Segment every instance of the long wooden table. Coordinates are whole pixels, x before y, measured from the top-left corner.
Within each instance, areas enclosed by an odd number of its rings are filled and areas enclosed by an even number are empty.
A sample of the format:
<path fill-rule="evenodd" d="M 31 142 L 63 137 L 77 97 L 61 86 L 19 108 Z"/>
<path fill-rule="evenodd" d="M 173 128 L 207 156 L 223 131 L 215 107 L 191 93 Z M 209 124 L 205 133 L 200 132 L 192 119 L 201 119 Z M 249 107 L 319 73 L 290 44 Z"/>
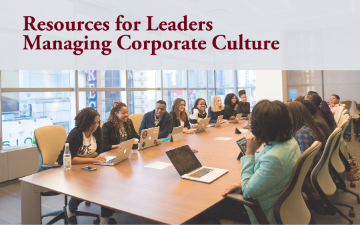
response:
<path fill-rule="evenodd" d="M 246 125 L 247 121 L 242 121 L 237 124 L 224 124 L 217 128 L 207 128 L 206 132 L 194 134 L 184 134 L 184 139 L 177 142 L 161 142 L 164 144 L 133 153 L 129 159 L 114 166 L 95 166 L 98 171 L 88 172 L 80 169 L 85 165 L 73 165 L 70 171 L 65 171 L 62 167 L 45 171 L 25 177 L 21 179 L 21 212 L 23 224 L 41 224 L 41 207 L 40 192 L 46 190 L 52 190 L 70 196 L 85 200 L 89 202 L 152 220 L 160 223 L 175 224 L 180 224 L 189 220 L 223 199 L 221 192 L 229 185 L 239 180 L 241 172 L 240 162 L 236 159 L 239 153 L 239 149 L 235 141 L 243 137 L 243 134 L 235 134 L 235 128 L 241 128 Z M 171 166 L 161 170 L 143 167 L 148 164 L 156 161 L 165 162 L 171 162 L 164 152 L 183 145 L 188 145 L 193 149 L 198 150 L 197 157 L 204 166 L 214 167 L 229 170 L 229 172 L 210 184 L 181 179 L 175 168 Z M 229 141 L 213 140 L 218 137 L 232 137 Z M 114 150 L 106 154 L 115 155 Z"/>

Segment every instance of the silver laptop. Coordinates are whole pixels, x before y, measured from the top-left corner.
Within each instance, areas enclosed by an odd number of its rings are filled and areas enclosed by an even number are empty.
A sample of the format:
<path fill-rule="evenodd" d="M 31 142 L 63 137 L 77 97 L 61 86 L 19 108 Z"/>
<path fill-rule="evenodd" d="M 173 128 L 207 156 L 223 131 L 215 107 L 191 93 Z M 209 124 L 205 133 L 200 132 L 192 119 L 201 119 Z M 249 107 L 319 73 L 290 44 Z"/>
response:
<path fill-rule="evenodd" d="M 239 121 L 240 121 L 243 114 L 244 113 L 240 113 L 239 115 L 238 113 L 234 120 L 230 121 L 229 122 L 229 123 L 233 123 L 234 124 L 239 123 Z"/>
<path fill-rule="evenodd" d="M 223 175 L 228 172 L 228 170 L 208 167 L 202 166 L 198 159 L 188 145 L 183 146 L 166 152 L 166 153 L 170 160 L 181 177 L 181 178 L 186 179 L 193 180 L 201 182 L 210 183 Z"/>
<path fill-rule="evenodd" d="M 106 162 L 104 163 L 94 163 L 92 164 L 100 165 L 104 165 L 113 166 L 125 160 L 130 156 L 132 148 L 134 141 L 135 138 L 128 140 L 120 144 L 119 148 L 118 148 L 116 156 L 110 156 L 106 157 Z"/>
<path fill-rule="evenodd" d="M 249 129 L 250 130 L 251 129 L 250 126 L 251 114 L 248 114 L 247 119 L 248 120 L 247 125 L 242 128 L 244 129 Z"/>
<path fill-rule="evenodd" d="M 151 128 L 142 130 L 140 137 L 139 144 L 139 150 L 142 150 L 153 146 L 156 145 L 157 141 L 158 141 L 159 127 L 153 127 L 155 128 Z"/>
<path fill-rule="evenodd" d="M 180 127 L 175 127 L 173 128 L 170 140 L 171 142 L 175 142 L 183 139 L 183 129 L 184 127 L 182 126 L 178 126 Z"/>
<path fill-rule="evenodd" d="M 207 127 L 215 127 L 216 128 L 220 126 L 223 119 L 223 115 L 219 115 L 217 119 L 217 121 L 215 125 L 210 125 Z"/>
<path fill-rule="evenodd" d="M 196 128 L 197 129 L 192 129 L 195 133 L 204 132 L 206 129 L 209 123 L 210 119 L 211 118 L 207 118 L 205 119 L 201 119 Z"/>

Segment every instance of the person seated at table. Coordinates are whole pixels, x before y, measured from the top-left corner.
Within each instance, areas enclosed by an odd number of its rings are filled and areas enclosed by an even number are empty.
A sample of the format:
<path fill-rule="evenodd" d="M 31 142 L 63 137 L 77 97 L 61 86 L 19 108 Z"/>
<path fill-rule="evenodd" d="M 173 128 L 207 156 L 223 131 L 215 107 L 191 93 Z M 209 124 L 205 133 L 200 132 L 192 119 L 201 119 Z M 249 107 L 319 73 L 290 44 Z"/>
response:
<path fill-rule="evenodd" d="M 301 101 L 305 100 L 305 96 L 299 96 L 294 100 L 297 101 Z"/>
<path fill-rule="evenodd" d="M 190 121 L 191 124 L 197 124 L 199 123 L 201 119 L 205 119 L 207 117 L 207 113 L 206 110 L 207 106 L 205 101 L 203 98 L 199 98 L 195 100 L 194 106 L 191 110 Z"/>
<path fill-rule="evenodd" d="M 331 94 L 330 100 L 330 104 L 329 106 L 332 113 L 334 115 L 337 108 L 338 106 L 339 108 L 339 104 L 340 98 L 338 95 L 334 94 L 332 96 Z"/>
<path fill-rule="evenodd" d="M 95 109 L 91 108 L 84 108 L 76 115 L 75 120 L 75 128 L 72 129 L 67 138 L 66 143 L 69 143 L 69 147 L 71 155 L 71 164 L 82 164 L 103 163 L 107 160 L 104 156 L 100 155 L 102 152 L 103 140 L 101 132 L 100 123 L 100 115 Z M 68 217 L 66 219 L 69 224 L 77 224 L 77 219 L 75 215 L 75 211 L 83 200 L 72 197 L 68 203 L 67 214 Z M 101 224 L 116 224 L 116 220 L 114 218 L 110 218 L 113 214 L 113 210 L 109 209 L 105 207 L 101 207 Z M 63 158 L 64 150 L 62 150 L 57 160 L 57 161 L 61 166 L 63 163 Z"/>
<path fill-rule="evenodd" d="M 331 132 L 329 127 L 323 118 L 316 114 L 317 113 L 317 109 L 315 105 L 310 101 L 306 100 L 301 100 L 303 101 L 298 101 L 300 102 L 307 108 L 315 122 L 322 131 L 323 132 L 325 136 L 325 140 L 327 140 L 331 133 Z"/>
<path fill-rule="evenodd" d="M 292 133 L 295 139 L 298 143 L 302 154 L 304 152 L 316 141 L 320 141 L 322 143 L 322 147 L 324 147 L 326 141 L 325 136 L 321 129 L 317 125 L 311 115 L 308 109 L 302 103 L 297 101 L 286 103 L 289 110 L 292 115 L 293 122 Z M 320 154 L 321 157 L 321 151 Z"/>
<path fill-rule="evenodd" d="M 290 180 L 294 167 L 301 154 L 298 144 L 292 136 L 292 120 L 291 115 L 285 104 L 279 101 L 260 100 L 253 109 L 251 120 L 251 131 L 254 136 L 247 138 L 247 148 L 245 156 L 241 157 L 241 180 L 227 187 L 221 194 L 224 198 L 230 192 L 242 193 L 245 198 L 252 198 L 258 201 L 270 224 L 275 224 L 273 217 L 273 204 Z M 196 221 L 201 222 L 211 220 L 218 224 L 219 219 L 230 219 L 239 221 L 241 216 L 247 215 L 240 212 L 243 205 L 233 200 L 226 198 L 213 207 L 201 214 Z M 245 208 L 252 224 L 258 224 L 257 220 L 251 209 Z M 255 160 L 255 153 L 263 144 L 265 147 Z"/>
<path fill-rule="evenodd" d="M 172 115 L 173 119 L 173 127 L 176 127 L 183 126 L 183 133 L 192 134 L 194 133 L 194 131 L 190 129 L 190 125 L 188 117 L 186 111 L 185 113 L 185 108 L 186 104 L 184 99 L 180 98 L 176 98 L 178 99 L 175 99 L 171 108 L 171 112 L 169 113 Z"/>
<path fill-rule="evenodd" d="M 330 109 L 326 102 L 322 101 L 321 97 L 317 94 L 309 94 L 305 96 L 305 100 L 310 100 L 317 108 L 317 115 L 321 116 L 326 122 L 328 125 L 331 131 L 332 132 L 337 126 L 333 115 L 332 114 Z"/>
<path fill-rule="evenodd" d="M 120 147 L 120 143 L 134 138 L 141 139 L 135 130 L 135 129 L 131 119 L 129 117 L 129 112 L 126 104 L 120 101 L 115 101 L 110 111 L 109 117 L 106 123 L 104 123 L 102 128 L 103 140 L 103 151 L 105 152 Z"/>
<path fill-rule="evenodd" d="M 236 109 L 237 114 L 241 113 L 246 114 L 250 114 L 250 103 L 248 102 L 247 101 L 246 91 L 244 90 L 239 90 L 238 94 L 239 94 L 240 101 L 238 105 L 237 110 Z"/>
<path fill-rule="evenodd" d="M 210 123 L 216 123 L 217 121 L 218 116 L 223 115 L 224 115 L 224 107 L 220 96 L 214 96 L 212 99 L 210 107 L 208 109 L 208 118 L 210 118 L 209 124 Z M 226 122 L 226 120 L 223 120 L 222 123 Z"/>
<path fill-rule="evenodd" d="M 228 119 L 232 120 L 235 119 L 235 118 L 237 114 L 236 110 L 237 110 L 239 104 L 239 100 L 235 94 L 234 93 L 230 93 L 226 95 L 224 102 L 225 106 L 224 113 L 224 119 Z"/>
<path fill-rule="evenodd" d="M 159 133 L 158 137 L 159 139 L 167 137 L 172 131 L 173 125 L 172 127 L 173 120 L 172 115 L 166 111 L 166 102 L 162 100 L 157 101 L 157 102 L 154 110 L 146 113 L 143 118 L 139 129 L 139 133 L 140 135 L 142 130 L 151 128 L 156 127 L 160 127 Z"/>

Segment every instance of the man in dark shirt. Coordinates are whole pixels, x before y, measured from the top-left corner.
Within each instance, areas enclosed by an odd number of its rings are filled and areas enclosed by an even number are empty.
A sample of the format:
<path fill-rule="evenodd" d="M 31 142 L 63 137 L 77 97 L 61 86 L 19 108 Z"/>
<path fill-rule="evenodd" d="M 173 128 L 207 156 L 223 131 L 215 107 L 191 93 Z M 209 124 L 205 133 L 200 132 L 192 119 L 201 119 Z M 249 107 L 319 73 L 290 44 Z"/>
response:
<path fill-rule="evenodd" d="M 156 127 L 160 127 L 158 138 L 164 138 L 168 136 L 172 131 L 173 125 L 172 127 L 173 120 L 172 115 L 166 111 L 166 102 L 162 100 L 157 101 L 157 102 L 154 110 L 147 113 L 144 116 L 139 129 L 139 134 L 140 136 L 142 130 L 145 129 Z"/>

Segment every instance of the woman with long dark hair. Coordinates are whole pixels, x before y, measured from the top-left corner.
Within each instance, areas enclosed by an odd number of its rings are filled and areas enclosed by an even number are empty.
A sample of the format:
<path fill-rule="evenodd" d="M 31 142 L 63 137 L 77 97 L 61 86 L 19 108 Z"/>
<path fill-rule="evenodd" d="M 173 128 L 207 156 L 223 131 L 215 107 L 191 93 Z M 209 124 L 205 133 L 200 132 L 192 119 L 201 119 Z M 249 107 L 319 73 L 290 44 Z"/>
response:
<path fill-rule="evenodd" d="M 120 143 L 134 138 L 140 139 L 139 135 L 138 135 L 130 118 L 129 117 L 129 112 L 126 104 L 120 101 L 115 101 L 110 111 L 109 117 L 106 123 L 103 124 L 102 131 L 104 144 L 103 148 L 103 152 L 118 148 L 120 145 Z"/>
<path fill-rule="evenodd" d="M 173 118 L 173 127 L 176 127 L 183 126 L 183 133 L 187 133 L 190 134 L 194 133 L 193 130 L 190 129 L 190 125 L 188 117 L 185 111 L 185 107 L 186 105 L 185 100 L 181 98 L 176 98 L 178 99 L 175 99 L 171 108 L 171 112 L 170 112 Z"/>
<path fill-rule="evenodd" d="M 234 93 L 230 93 L 226 95 L 224 102 L 225 108 L 224 115 L 224 119 L 228 119 L 232 120 L 235 119 L 237 112 L 236 114 L 237 107 L 238 109 L 239 100 L 235 94 Z"/>
<path fill-rule="evenodd" d="M 292 134 L 295 138 L 299 145 L 300 149 L 302 153 L 308 149 L 315 141 L 320 141 L 322 144 L 322 148 L 324 147 L 326 142 L 325 135 L 319 127 L 315 122 L 311 114 L 307 108 L 300 102 L 296 101 L 288 102 L 287 106 L 292 115 L 293 123 Z"/>

